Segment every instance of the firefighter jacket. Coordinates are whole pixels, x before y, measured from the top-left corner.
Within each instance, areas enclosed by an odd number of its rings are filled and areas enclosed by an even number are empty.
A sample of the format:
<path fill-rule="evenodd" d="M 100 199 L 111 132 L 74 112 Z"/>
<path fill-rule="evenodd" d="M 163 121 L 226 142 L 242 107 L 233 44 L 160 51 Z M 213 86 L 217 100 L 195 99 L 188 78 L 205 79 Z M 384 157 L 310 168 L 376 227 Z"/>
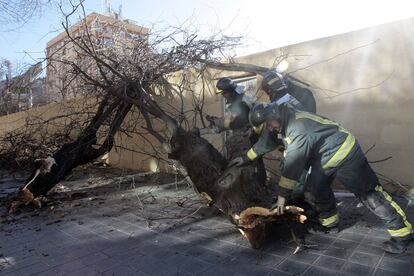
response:
<path fill-rule="evenodd" d="M 316 102 L 314 97 L 312 91 L 300 84 L 289 79 L 287 79 L 287 88 L 282 90 L 277 93 L 271 94 L 270 101 L 278 103 L 278 105 L 282 105 L 284 103 L 289 102 L 297 109 L 313 113 L 317 112 L 316 111 Z M 297 100 L 298 104 L 294 103 L 286 97 L 288 95 Z"/>
<path fill-rule="evenodd" d="M 285 147 L 284 156 L 284 163 L 282 168 L 281 177 L 279 181 L 280 195 L 287 196 L 291 193 L 304 170 L 309 168 L 313 162 L 320 162 L 323 169 L 327 170 L 338 167 L 353 149 L 356 141 L 353 135 L 337 123 L 319 115 L 296 110 L 288 105 L 284 105 L 280 107 L 280 117 L 281 127 L 279 135 L 281 135 Z M 277 145 L 277 138 L 275 132 L 270 132 L 266 130 L 255 145 L 247 152 L 247 156 L 251 161 L 259 156 L 276 149 Z"/>
<path fill-rule="evenodd" d="M 240 129 L 246 127 L 250 127 L 249 121 L 248 116 L 249 118 L 249 113 L 254 104 L 253 99 L 249 95 L 244 94 L 240 95 L 237 95 L 233 101 L 227 104 L 226 108 L 227 110 L 224 116 L 217 120 L 216 126 L 219 132 L 225 131 L 231 129 Z"/>

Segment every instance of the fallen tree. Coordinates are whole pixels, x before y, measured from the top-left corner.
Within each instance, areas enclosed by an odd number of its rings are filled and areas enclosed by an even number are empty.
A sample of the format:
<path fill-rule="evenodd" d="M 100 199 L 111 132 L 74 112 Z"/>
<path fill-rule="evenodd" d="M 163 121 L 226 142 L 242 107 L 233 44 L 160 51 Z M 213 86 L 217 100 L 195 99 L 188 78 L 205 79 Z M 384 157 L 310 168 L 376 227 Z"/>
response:
<path fill-rule="evenodd" d="M 198 39 L 196 34 L 189 34 L 184 30 L 176 29 L 166 35 L 154 35 L 151 41 L 145 36 L 132 38 L 126 43 L 105 48 L 96 45 L 95 40 L 86 21 L 80 23 L 85 31 L 74 34 L 69 27 L 69 15 L 64 24 L 68 41 L 63 47 L 68 47 L 81 58 L 74 60 L 50 57 L 49 66 L 59 64 L 69 82 L 65 86 L 66 95 L 70 94 L 74 97 L 93 91 L 99 101 L 93 117 L 85 121 L 84 126 L 75 139 L 65 143 L 49 157 L 38 160 L 36 169 L 20 190 L 20 198 L 12 203 L 10 211 L 16 211 L 21 204 L 39 203 L 55 185 L 65 178 L 75 167 L 91 162 L 111 150 L 115 142 L 115 134 L 121 131 L 127 132 L 124 122 L 127 115 L 134 109 L 139 116 L 139 124 L 129 128 L 130 131 L 145 130 L 145 135 L 150 135 L 158 141 L 158 146 L 167 149 L 169 159 L 179 160 L 198 192 L 213 205 L 229 216 L 231 220 L 248 239 L 253 247 L 258 248 L 266 238 L 266 228 L 271 222 L 287 220 L 303 222 L 306 218 L 299 207 L 287 207 L 285 216 L 277 216 L 268 209 L 274 201 L 276 194 L 274 188 L 259 181 L 256 175 L 254 162 L 241 168 L 227 168 L 228 160 L 246 153 L 249 144 L 247 135 L 233 136 L 227 143 L 227 159 L 206 140 L 202 138 L 197 130 L 197 126 L 205 128 L 202 108 L 206 90 L 192 94 L 194 107 L 185 106 L 184 93 L 191 86 L 188 78 L 182 77 L 178 85 L 169 80 L 174 73 L 191 69 L 201 79 L 208 78 L 207 65 L 218 68 L 244 70 L 251 73 L 264 73 L 264 67 L 232 64 L 224 65 L 218 62 L 224 49 L 233 47 L 240 42 L 224 37 L 220 38 Z M 177 109 L 165 104 L 169 101 L 179 103 Z M 82 8 L 82 2 L 72 9 Z M 91 67 L 98 69 L 90 71 Z M 192 118 L 192 124 L 188 118 Z"/>

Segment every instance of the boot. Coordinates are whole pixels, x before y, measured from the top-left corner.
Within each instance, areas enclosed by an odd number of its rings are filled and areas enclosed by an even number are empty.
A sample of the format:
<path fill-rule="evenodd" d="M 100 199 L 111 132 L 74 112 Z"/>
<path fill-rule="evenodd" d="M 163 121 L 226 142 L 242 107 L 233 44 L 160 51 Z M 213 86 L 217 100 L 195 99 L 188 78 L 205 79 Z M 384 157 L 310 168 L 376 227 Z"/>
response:
<path fill-rule="evenodd" d="M 394 254 L 399 254 L 403 253 L 408 249 L 409 245 L 412 240 L 412 235 L 410 235 L 407 237 L 399 238 L 393 237 L 389 240 L 383 243 L 383 250 L 389 253 Z"/>
<path fill-rule="evenodd" d="M 338 234 L 340 231 L 339 227 L 337 225 L 330 227 L 326 227 L 319 224 L 315 224 L 311 226 L 311 227 L 307 229 L 310 234 L 322 234 L 320 233 L 329 234 Z"/>
<path fill-rule="evenodd" d="M 383 221 L 388 231 L 392 238 L 384 243 L 383 246 L 384 251 L 395 254 L 397 254 L 405 252 L 413 236 L 412 235 L 413 230 L 411 224 L 409 223 L 403 210 L 393 201 L 391 197 L 379 184 L 375 189 L 375 190 L 360 198 L 363 204 Z"/>

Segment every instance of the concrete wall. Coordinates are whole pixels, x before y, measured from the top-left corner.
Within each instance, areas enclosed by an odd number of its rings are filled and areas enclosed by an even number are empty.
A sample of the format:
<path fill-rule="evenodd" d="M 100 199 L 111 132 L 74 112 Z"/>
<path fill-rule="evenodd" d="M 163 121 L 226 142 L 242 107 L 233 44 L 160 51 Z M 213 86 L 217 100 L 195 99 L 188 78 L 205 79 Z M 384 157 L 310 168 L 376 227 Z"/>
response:
<path fill-rule="evenodd" d="M 377 145 L 367 154 L 368 160 L 378 160 L 392 155 L 392 160 L 373 164 L 375 170 L 405 184 L 414 185 L 414 146 L 412 142 L 414 135 L 414 81 L 413 77 L 414 69 L 414 18 L 400 21 L 349 33 L 302 43 L 249 56 L 239 58 L 238 61 L 271 67 L 275 60 L 282 55 L 287 55 L 290 66 L 288 70 L 301 79 L 307 81 L 313 86 L 317 100 L 317 107 L 318 113 L 337 121 L 350 130 L 358 139 L 365 151 L 372 145 Z"/>
<path fill-rule="evenodd" d="M 21 112 L 15 113 L 8 115 L 0 117 L 0 137 L 6 133 L 14 130 L 24 126 L 27 119 L 30 118 L 34 118 L 39 117 L 45 120 L 52 117 L 64 114 L 69 111 L 65 109 L 66 105 L 63 104 L 53 103 L 50 104 L 46 105 Z"/>

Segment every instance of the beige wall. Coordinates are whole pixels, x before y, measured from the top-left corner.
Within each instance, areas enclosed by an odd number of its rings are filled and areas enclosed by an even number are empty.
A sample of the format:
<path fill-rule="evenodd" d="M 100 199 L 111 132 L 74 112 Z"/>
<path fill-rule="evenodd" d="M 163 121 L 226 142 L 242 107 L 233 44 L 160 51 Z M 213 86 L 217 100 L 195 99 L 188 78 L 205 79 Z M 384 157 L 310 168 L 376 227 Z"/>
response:
<path fill-rule="evenodd" d="M 65 114 L 65 105 L 61 104 L 54 103 L 35 108 L 29 110 L 0 117 L 0 137 L 6 133 L 14 130 L 24 126 L 27 118 L 34 118 L 39 117 L 45 120 L 49 118 L 60 115 Z"/>

